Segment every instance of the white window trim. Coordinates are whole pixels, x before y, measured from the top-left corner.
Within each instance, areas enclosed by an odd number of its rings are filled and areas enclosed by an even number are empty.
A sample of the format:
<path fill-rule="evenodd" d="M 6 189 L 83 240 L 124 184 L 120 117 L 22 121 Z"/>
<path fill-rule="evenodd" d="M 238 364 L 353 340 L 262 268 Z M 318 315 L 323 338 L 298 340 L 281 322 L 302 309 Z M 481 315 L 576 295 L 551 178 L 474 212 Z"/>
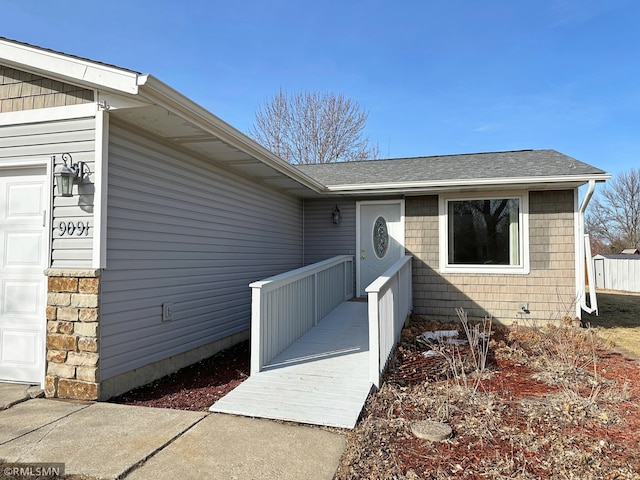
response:
<path fill-rule="evenodd" d="M 441 273 L 467 273 L 490 274 L 517 274 L 521 275 L 530 273 L 529 228 L 529 211 L 528 192 L 495 191 L 493 195 L 479 194 L 461 194 L 439 195 L 439 269 Z M 447 206 L 449 201 L 496 199 L 499 198 L 519 198 L 520 206 L 519 219 L 520 227 L 519 248 L 521 253 L 520 265 L 452 265 L 448 263 L 449 240 L 448 229 L 448 211 Z"/>

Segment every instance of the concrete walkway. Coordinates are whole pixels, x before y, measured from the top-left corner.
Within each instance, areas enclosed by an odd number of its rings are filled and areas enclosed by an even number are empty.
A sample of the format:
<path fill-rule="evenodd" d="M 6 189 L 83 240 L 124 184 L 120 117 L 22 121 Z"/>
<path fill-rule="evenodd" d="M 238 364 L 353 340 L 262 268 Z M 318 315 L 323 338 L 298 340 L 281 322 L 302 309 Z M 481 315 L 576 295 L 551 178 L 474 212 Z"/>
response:
<path fill-rule="evenodd" d="M 22 384 L 16 384 L 0 383 L 0 411 L 27 400 L 31 398 L 35 398 L 43 395 L 43 391 L 39 387 Z"/>
<path fill-rule="evenodd" d="M 162 478 L 201 479 L 332 479 L 345 446 L 344 435 L 315 428 L 226 415 L 99 403 L 88 403 L 32 398 L 26 387 L 0 383 L 0 464 L 63 463 L 66 475 L 84 475 L 98 479 L 157 479 Z"/>

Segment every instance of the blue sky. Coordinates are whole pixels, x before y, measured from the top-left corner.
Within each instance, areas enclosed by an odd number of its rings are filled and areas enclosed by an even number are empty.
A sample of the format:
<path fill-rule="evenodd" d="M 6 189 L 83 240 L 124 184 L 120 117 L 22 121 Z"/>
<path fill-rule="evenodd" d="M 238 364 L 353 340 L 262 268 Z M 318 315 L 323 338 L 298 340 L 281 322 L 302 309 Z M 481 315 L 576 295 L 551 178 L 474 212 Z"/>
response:
<path fill-rule="evenodd" d="M 381 158 L 540 148 L 553 148 L 615 174 L 640 166 L 640 2 L 633 0 L 407 0 L 352 0 L 313 2 L 274 0 L 221 2 L 198 0 L 167 1 L 93 0 L 4 0 L 0 17 L 0 36 L 109 63 L 154 75 L 245 133 L 252 124 L 256 108 L 280 88 L 293 93 L 305 90 L 344 93 L 369 111 L 368 137 L 379 144 Z"/>

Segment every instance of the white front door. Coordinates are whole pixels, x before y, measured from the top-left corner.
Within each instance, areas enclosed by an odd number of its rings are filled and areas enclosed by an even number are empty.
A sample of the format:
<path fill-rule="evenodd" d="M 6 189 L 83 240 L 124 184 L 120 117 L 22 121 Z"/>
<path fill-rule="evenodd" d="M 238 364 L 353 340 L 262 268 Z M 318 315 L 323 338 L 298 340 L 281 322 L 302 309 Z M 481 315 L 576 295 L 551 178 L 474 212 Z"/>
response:
<path fill-rule="evenodd" d="M 45 311 L 46 285 L 44 273 L 47 264 L 46 255 L 47 250 L 45 228 L 46 171 L 42 169 L 0 169 L 0 380 L 34 383 L 40 383 L 44 377 L 45 335 L 46 328 Z"/>
<path fill-rule="evenodd" d="M 401 199 L 393 201 L 382 201 L 362 202 L 358 203 L 358 257 L 357 261 L 358 281 L 358 296 L 364 296 L 366 287 L 404 255 L 404 203 Z"/>

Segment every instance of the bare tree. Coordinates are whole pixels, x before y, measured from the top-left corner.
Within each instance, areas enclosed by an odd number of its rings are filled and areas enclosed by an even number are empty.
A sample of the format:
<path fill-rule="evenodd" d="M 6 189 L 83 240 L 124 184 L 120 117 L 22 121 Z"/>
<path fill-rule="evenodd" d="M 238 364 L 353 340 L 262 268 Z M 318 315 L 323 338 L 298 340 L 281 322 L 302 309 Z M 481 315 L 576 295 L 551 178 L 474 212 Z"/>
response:
<path fill-rule="evenodd" d="M 370 146 L 369 139 L 363 133 L 369 113 L 360 107 L 358 103 L 345 97 L 341 94 L 306 92 L 290 95 L 281 90 L 256 110 L 255 122 L 249 130 L 249 135 L 277 155 L 293 164 L 306 164 L 373 159 L 378 157 L 378 146 Z"/>
<path fill-rule="evenodd" d="M 598 194 L 591 203 L 586 220 L 586 227 L 590 234 L 598 241 L 607 245 L 612 252 L 619 252 L 623 249 L 635 247 L 640 243 L 640 168 L 631 170 L 620 174 L 610 181 Z"/>

